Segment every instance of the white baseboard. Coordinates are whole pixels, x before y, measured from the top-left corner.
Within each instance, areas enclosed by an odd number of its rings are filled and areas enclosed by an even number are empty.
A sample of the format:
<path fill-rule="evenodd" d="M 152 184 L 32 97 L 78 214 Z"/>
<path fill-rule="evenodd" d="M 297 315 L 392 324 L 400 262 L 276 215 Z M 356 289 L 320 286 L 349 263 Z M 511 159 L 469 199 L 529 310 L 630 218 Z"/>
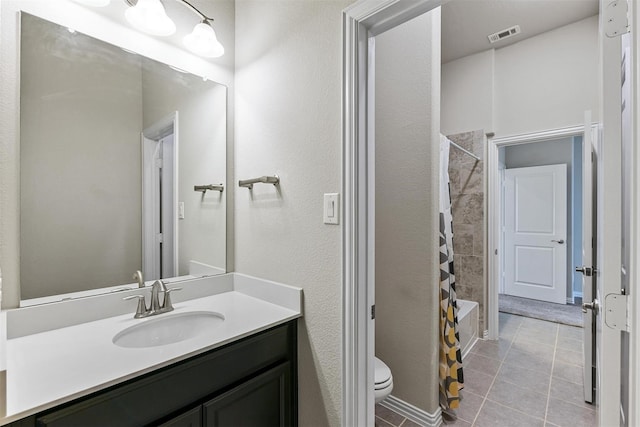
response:
<path fill-rule="evenodd" d="M 437 408 L 436 412 L 432 414 L 427 412 L 401 400 L 391 395 L 379 404 L 403 416 L 421 426 L 426 427 L 437 427 L 441 426 L 443 421 L 440 407 Z"/>
<path fill-rule="evenodd" d="M 482 339 L 487 340 L 488 340 L 489 336 L 489 332 L 488 330 L 484 330 L 482 335 Z"/>

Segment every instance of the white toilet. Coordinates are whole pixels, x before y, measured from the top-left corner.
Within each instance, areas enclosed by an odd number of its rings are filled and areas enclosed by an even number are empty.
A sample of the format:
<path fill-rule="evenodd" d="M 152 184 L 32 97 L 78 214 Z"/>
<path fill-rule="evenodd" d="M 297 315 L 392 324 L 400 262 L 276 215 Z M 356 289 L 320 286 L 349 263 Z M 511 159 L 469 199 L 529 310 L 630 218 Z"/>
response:
<path fill-rule="evenodd" d="M 375 388 L 374 395 L 376 404 L 382 401 L 389 396 L 393 388 L 393 378 L 391 372 L 389 368 L 386 364 L 376 357 L 375 360 L 375 372 L 374 376 Z"/>

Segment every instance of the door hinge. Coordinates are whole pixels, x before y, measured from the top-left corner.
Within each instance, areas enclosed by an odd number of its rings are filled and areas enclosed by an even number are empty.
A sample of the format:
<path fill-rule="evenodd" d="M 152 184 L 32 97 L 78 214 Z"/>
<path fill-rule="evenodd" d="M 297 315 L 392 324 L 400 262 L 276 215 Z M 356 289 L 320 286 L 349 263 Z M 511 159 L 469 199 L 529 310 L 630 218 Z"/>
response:
<path fill-rule="evenodd" d="M 628 320 L 628 296 L 619 294 L 609 294 L 605 296 L 604 307 L 604 322 L 611 329 L 623 331 L 629 331 Z"/>
<path fill-rule="evenodd" d="M 612 38 L 617 37 L 629 32 L 628 5 L 627 0 L 615 0 L 609 2 L 604 9 L 604 31 L 607 37 Z"/>
<path fill-rule="evenodd" d="M 163 233 L 158 233 L 156 236 L 156 243 L 163 243 Z"/>
<path fill-rule="evenodd" d="M 371 306 L 371 319 L 374 320 L 375 318 L 375 304 Z"/>

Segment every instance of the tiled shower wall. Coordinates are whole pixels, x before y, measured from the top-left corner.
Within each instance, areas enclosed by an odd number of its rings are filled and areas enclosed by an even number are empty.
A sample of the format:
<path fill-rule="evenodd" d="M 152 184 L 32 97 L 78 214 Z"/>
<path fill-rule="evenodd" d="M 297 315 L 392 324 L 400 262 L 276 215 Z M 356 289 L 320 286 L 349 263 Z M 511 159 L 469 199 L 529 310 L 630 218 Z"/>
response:
<path fill-rule="evenodd" d="M 449 170 L 453 223 L 454 266 L 456 277 L 457 298 L 479 302 L 479 328 L 480 334 L 486 330 L 485 317 L 486 288 L 484 267 L 485 235 L 485 209 L 484 160 L 478 161 L 454 147 L 450 148 Z M 485 139 L 483 130 L 450 135 L 449 139 L 483 159 Z"/>

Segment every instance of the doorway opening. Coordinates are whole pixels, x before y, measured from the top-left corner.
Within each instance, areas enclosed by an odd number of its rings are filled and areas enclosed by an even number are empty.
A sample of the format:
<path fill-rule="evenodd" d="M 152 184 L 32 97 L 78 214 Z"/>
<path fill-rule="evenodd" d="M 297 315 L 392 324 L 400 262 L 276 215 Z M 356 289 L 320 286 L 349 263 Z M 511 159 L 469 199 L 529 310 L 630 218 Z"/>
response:
<path fill-rule="evenodd" d="M 574 326 L 582 327 L 582 275 L 573 268 L 582 264 L 582 134 L 558 138 L 503 146 L 498 149 L 498 175 L 500 191 L 500 205 L 498 209 L 500 222 L 498 239 L 503 250 L 498 251 L 500 265 L 499 290 L 499 311 Z"/>
<path fill-rule="evenodd" d="M 156 123 L 143 131 L 141 137 L 143 166 L 142 170 L 143 240 L 143 275 L 148 280 L 155 280 L 176 276 L 177 268 L 177 199 L 176 195 L 177 169 L 177 112 Z"/>

